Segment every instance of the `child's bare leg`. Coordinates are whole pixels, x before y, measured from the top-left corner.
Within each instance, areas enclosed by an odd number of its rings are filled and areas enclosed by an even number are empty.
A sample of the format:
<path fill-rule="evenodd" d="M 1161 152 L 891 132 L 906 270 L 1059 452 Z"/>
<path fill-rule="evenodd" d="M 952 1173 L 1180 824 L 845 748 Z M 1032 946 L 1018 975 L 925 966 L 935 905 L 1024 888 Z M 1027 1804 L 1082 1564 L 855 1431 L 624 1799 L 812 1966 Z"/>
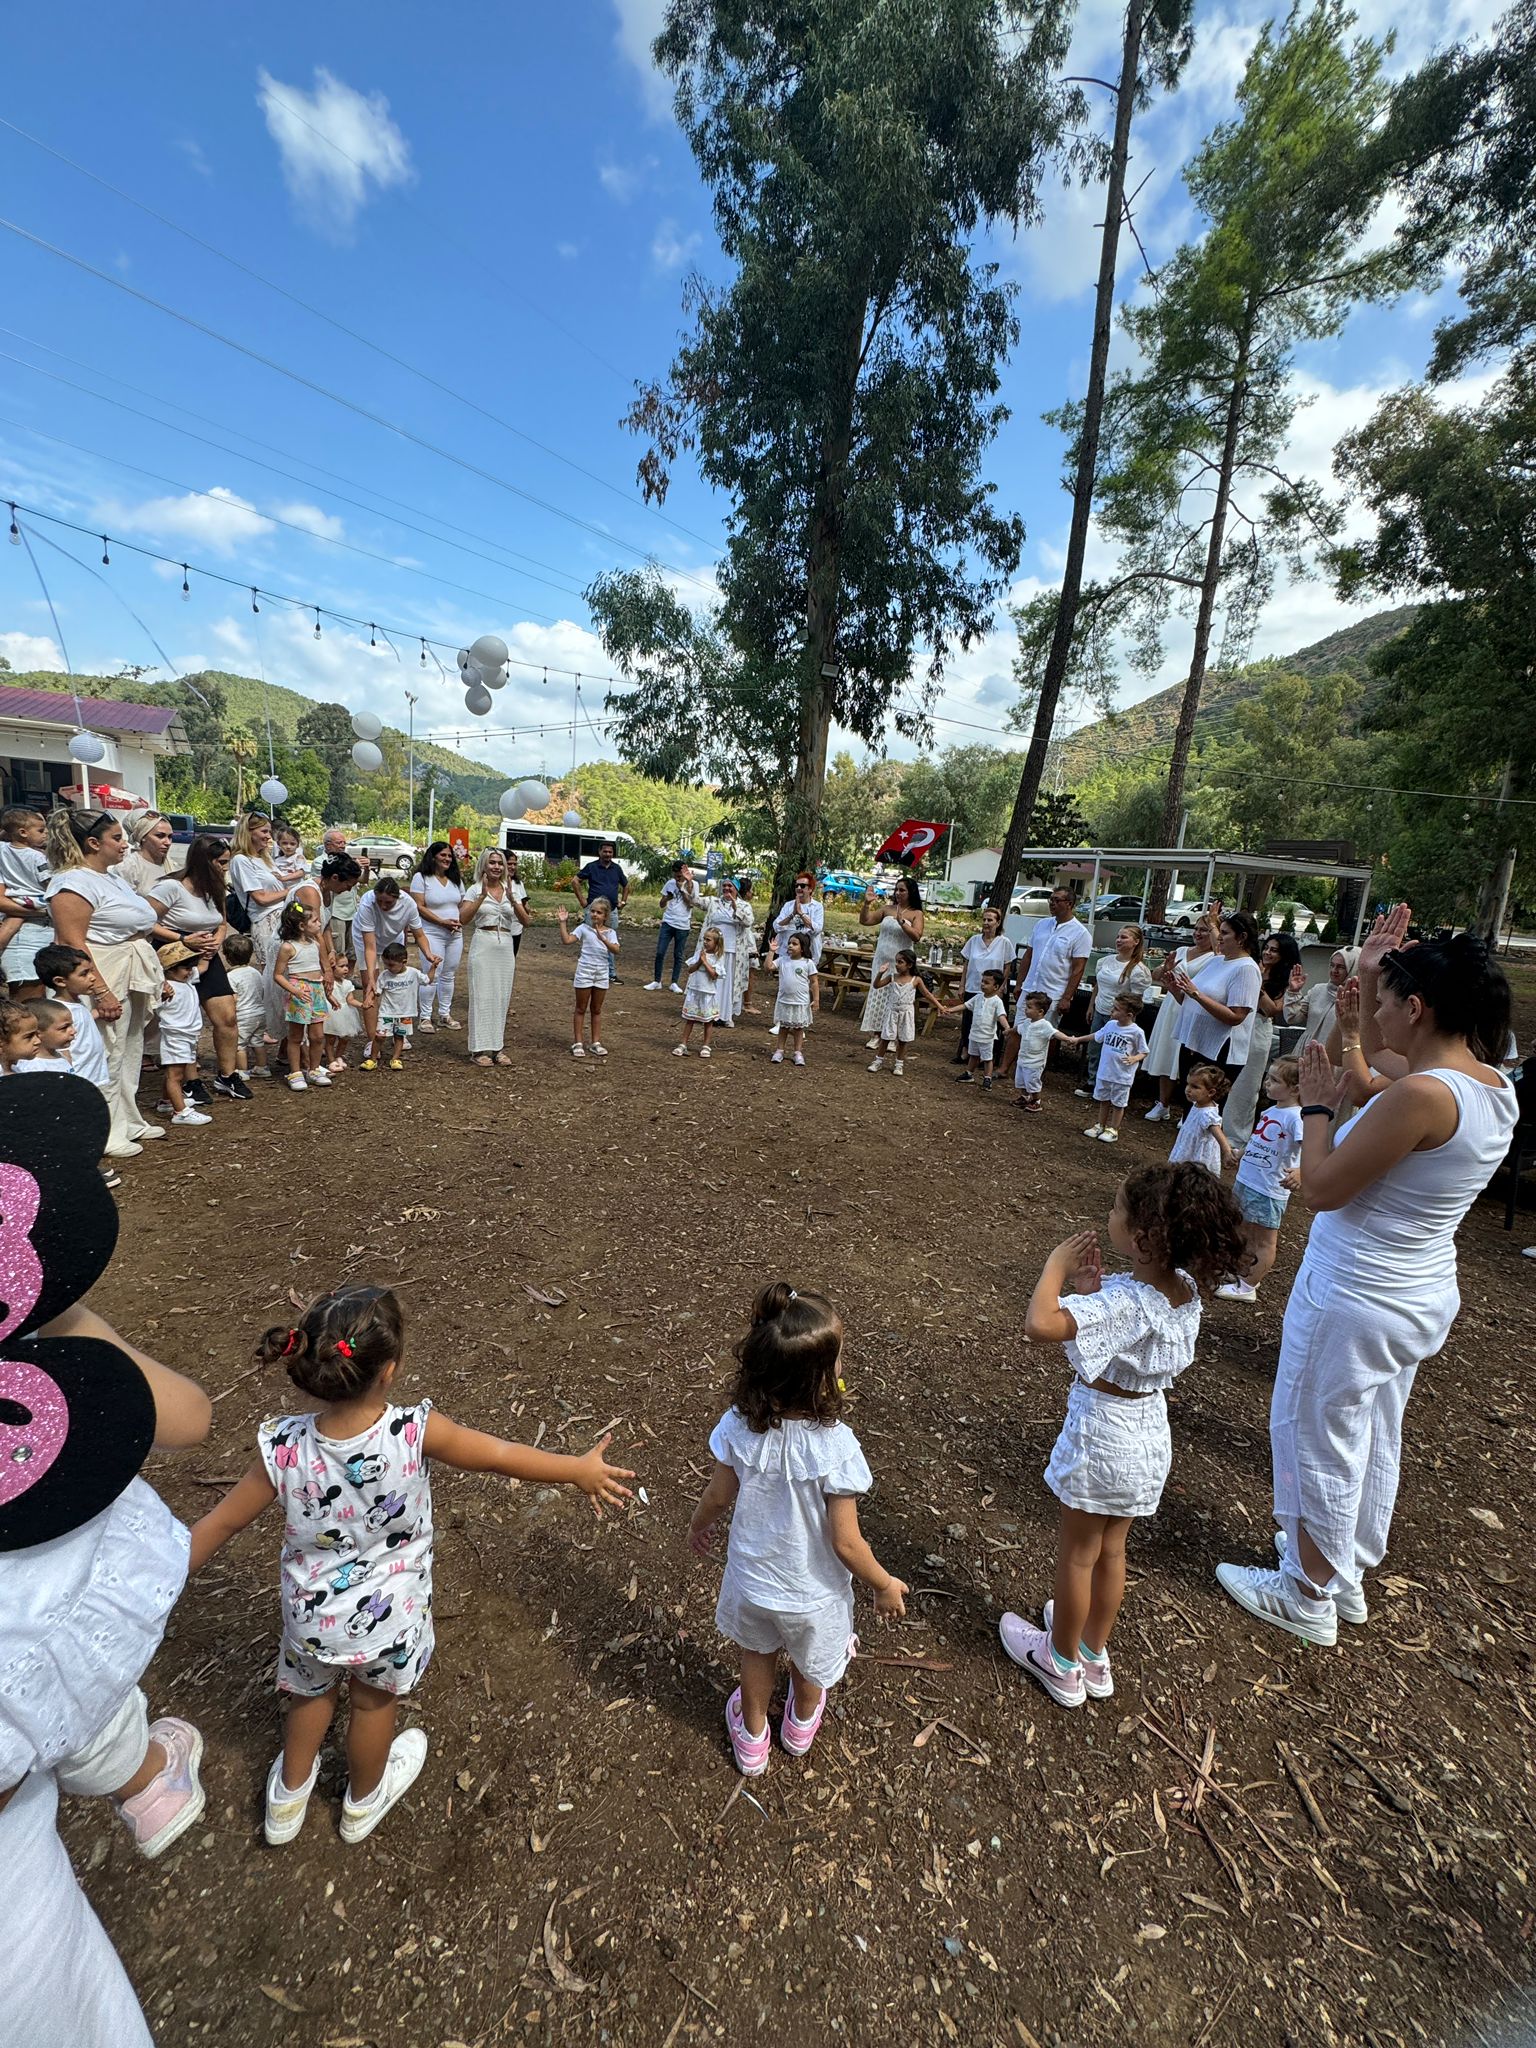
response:
<path fill-rule="evenodd" d="M 179 1064 L 162 1068 L 162 1076 L 167 1100 L 171 1103 L 173 1112 L 178 1114 L 182 1112 L 185 1106 L 182 1075 L 183 1071 Z"/>
<path fill-rule="evenodd" d="M 1104 1128 L 1112 1130 L 1119 1130 L 1125 1113 L 1124 1107 L 1106 1103 L 1103 1107 L 1103 1120 Z"/>
<path fill-rule="evenodd" d="M 1164 1110 L 1170 1110 L 1173 1104 L 1176 1082 L 1174 1077 L 1164 1076 L 1158 1076 L 1158 1091 L 1159 1101 Z"/>
<path fill-rule="evenodd" d="M 290 1072 L 298 1074 L 303 1073 L 303 1049 L 305 1041 L 304 1027 L 296 1023 L 290 1023 L 287 1027 L 285 1038 L 285 1053 Z"/>
<path fill-rule="evenodd" d="M 6 915 L 0 922 L 0 953 L 3 953 L 22 928 L 26 920 L 19 915 Z"/>
<path fill-rule="evenodd" d="M 119 1801 L 125 1801 L 143 1791 L 166 1766 L 168 1761 L 166 1752 L 158 1742 L 150 1741 L 147 1746 L 144 1758 L 139 1767 L 125 1783 L 112 1791 L 110 1796 Z"/>
<path fill-rule="evenodd" d="M 290 1791 L 299 1791 L 308 1781 L 335 1710 L 338 1688 L 334 1686 L 317 1698 L 290 1697 L 284 1726 L 283 1747 L 283 1782 Z"/>
<path fill-rule="evenodd" d="M 707 1048 L 710 1044 L 713 1022 L 705 1022 L 702 1027 L 701 1046 Z"/>
<path fill-rule="evenodd" d="M 1057 1559 L 1053 1591 L 1052 1642 L 1059 1656 L 1076 1662 L 1094 1594 L 1095 1575 L 1108 1522 L 1108 1518 L 1063 1506 L 1060 1512 Z M 1121 1589 L 1123 1594 L 1123 1556 Z"/>
<path fill-rule="evenodd" d="M 686 1019 L 682 1021 L 681 1034 L 681 1042 L 685 1047 L 690 1045 L 693 1026 L 693 1020 Z"/>
<path fill-rule="evenodd" d="M 994 1061 L 990 1056 L 980 1061 L 980 1065 L 983 1078 L 989 1081 L 994 1078 Z M 977 1063 L 974 1057 L 971 1063 L 973 1072 Z"/>
<path fill-rule="evenodd" d="M 1266 1229 L 1250 1224 L 1246 1226 L 1245 1232 L 1253 1262 L 1241 1277 L 1252 1287 L 1257 1288 L 1273 1267 L 1277 1256 L 1278 1230 Z"/>
<path fill-rule="evenodd" d="M 584 1038 L 584 1020 L 587 1010 L 590 990 L 580 989 L 575 992 L 572 1037 L 573 1043 L 582 1043 Z"/>
<path fill-rule="evenodd" d="M 324 1064 L 323 1043 L 323 1026 L 317 1022 L 310 1025 L 307 1042 L 309 1067 L 312 1072 Z"/>
<path fill-rule="evenodd" d="M 349 1719 L 347 1735 L 347 1751 L 349 1771 L 349 1795 L 355 1803 L 366 1798 L 376 1790 L 383 1775 L 395 1729 L 397 1702 L 395 1696 L 381 1691 L 353 1677 L 349 1682 Z"/>
<path fill-rule="evenodd" d="M 768 1711 L 777 1681 L 778 1653 L 757 1653 L 743 1649 L 740 1654 L 742 1717 L 748 1735 L 761 1736 L 766 1727 Z"/>
<path fill-rule="evenodd" d="M 796 1720 L 803 1723 L 813 1719 L 821 1703 L 826 1689 L 810 1682 L 791 1660 L 790 1667 L 793 1683 Z"/>
<path fill-rule="evenodd" d="M 606 987 L 596 987 L 589 991 L 590 1003 L 591 1038 L 594 1043 L 600 1043 L 600 1019 L 606 995 Z"/>
<path fill-rule="evenodd" d="M 1081 1639 L 1095 1653 L 1102 1655 L 1123 1600 L 1126 1578 L 1126 1543 L 1131 1523 L 1131 1517 L 1110 1518 L 1104 1525 L 1099 1558 L 1093 1572 L 1090 1608 Z"/>

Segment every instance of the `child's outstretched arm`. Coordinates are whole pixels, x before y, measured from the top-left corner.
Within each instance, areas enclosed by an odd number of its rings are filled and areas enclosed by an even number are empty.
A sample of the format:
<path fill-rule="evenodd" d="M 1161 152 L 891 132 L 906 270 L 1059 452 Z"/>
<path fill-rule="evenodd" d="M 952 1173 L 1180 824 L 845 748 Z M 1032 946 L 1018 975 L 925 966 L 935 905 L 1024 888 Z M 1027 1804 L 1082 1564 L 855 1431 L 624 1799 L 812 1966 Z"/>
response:
<path fill-rule="evenodd" d="M 1076 1319 L 1059 1302 L 1070 1280 L 1074 1293 L 1098 1292 L 1103 1277 L 1097 1231 L 1085 1230 L 1058 1244 L 1048 1256 L 1026 1310 L 1025 1337 L 1031 1342 L 1066 1342 L 1077 1335 Z"/>
<path fill-rule="evenodd" d="M 714 1469 L 695 1510 L 688 1533 L 688 1545 L 698 1556 L 707 1556 L 710 1550 L 713 1529 L 720 1516 L 734 1504 L 739 1491 L 739 1480 L 731 1467 L 717 1460 Z"/>
<path fill-rule="evenodd" d="M 254 1522 L 278 1496 L 263 1465 L 258 1459 L 232 1490 L 192 1526 L 189 1572 L 196 1572 L 226 1542 Z"/>
<path fill-rule="evenodd" d="M 203 1389 L 187 1377 L 158 1362 L 132 1344 L 100 1316 L 81 1305 L 73 1306 L 40 1330 L 42 1337 L 85 1337 L 107 1342 L 129 1354 L 150 1385 L 156 1408 L 154 1447 L 158 1449 L 181 1449 L 204 1443 L 211 1425 L 211 1402 Z"/>
<path fill-rule="evenodd" d="M 829 1537 L 835 1554 L 857 1580 L 874 1590 L 876 1613 L 884 1620 L 905 1615 L 905 1596 L 909 1586 L 880 1565 L 860 1528 L 855 1496 L 826 1496 Z"/>
<path fill-rule="evenodd" d="M 427 1457 L 457 1469 L 493 1472 L 542 1484 L 573 1484 L 587 1494 L 600 1518 L 603 1504 L 616 1507 L 631 1496 L 631 1490 L 619 1482 L 636 1476 L 631 1470 L 609 1466 L 602 1455 L 613 1439 L 609 1433 L 582 1456 L 546 1452 L 456 1424 L 435 1410 L 428 1415 L 423 1445 Z"/>
<path fill-rule="evenodd" d="M 1227 1137 L 1223 1126 L 1218 1118 L 1210 1127 L 1224 1162 L 1228 1166 L 1234 1165 L 1240 1156 Z"/>
<path fill-rule="evenodd" d="M 579 944 L 579 934 L 571 932 L 568 927 L 568 913 L 562 908 L 556 911 L 557 921 L 559 925 L 562 944 Z"/>

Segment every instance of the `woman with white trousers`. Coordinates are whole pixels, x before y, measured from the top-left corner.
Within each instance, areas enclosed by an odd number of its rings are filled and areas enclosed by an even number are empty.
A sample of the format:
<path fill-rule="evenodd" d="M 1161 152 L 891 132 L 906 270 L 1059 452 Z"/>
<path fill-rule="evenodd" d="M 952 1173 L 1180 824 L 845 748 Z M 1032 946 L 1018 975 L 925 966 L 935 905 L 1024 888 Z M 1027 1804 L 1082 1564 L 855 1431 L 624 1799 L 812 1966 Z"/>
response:
<path fill-rule="evenodd" d="M 1504 1157 L 1518 1115 L 1514 1087 L 1493 1063 L 1507 1040 L 1511 994 L 1503 973 L 1474 934 L 1406 948 L 1407 905 L 1374 928 L 1360 958 L 1360 1042 L 1343 1047 L 1393 1079 L 1335 1130 L 1335 1121 L 1353 1102 L 1352 1086 L 1315 1042 L 1303 1051 L 1301 1193 L 1315 1220 L 1287 1306 L 1270 1423 L 1279 1568 L 1223 1563 L 1216 1572 L 1222 1588 L 1255 1619 L 1315 1643 L 1333 1645 L 1339 1618 L 1359 1624 L 1368 1618 L 1362 1579 L 1385 1555 L 1398 1485 L 1403 1416 L 1419 1367 L 1443 1348 L 1459 1308 L 1454 1233 Z"/>
<path fill-rule="evenodd" d="M 409 888 L 438 956 L 432 979 L 420 989 L 419 1024 L 424 1033 L 453 1025 L 451 1008 L 464 942 L 459 910 L 465 893 L 455 850 L 448 841 L 435 841 L 426 848 Z"/>

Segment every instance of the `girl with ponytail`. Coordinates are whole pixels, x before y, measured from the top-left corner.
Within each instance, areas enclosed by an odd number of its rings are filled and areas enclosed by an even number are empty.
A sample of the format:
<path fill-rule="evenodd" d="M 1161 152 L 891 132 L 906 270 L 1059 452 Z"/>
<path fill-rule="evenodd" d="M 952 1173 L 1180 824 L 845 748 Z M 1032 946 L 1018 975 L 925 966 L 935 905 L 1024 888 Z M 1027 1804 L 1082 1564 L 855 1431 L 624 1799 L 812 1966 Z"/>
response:
<path fill-rule="evenodd" d="M 344 1680 L 349 1687 L 348 1781 L 339 1832 L 347 1844 L 364 1840 L 406 1792 L 422 1769 L 429 1744 L 420 1727 L 395 1735 L 397 1700 L 413 1691 L 432 1658 L 433 1533 L 430 1464 L 582 1489 L 598 1514 L 628 1498 L 631 1472 L 605 1463 L 608 1435 L 581 1457 L 548 1453 L 454 1424 L 424 1399 L 403 1406 L 390 1399 L 405 1348 L 398 1298 L 387 1288 L 353 1286 L 315 1300 L 293 1328 L 268 1328 L 255 1347 L 258 1361 L 282 1365 L 292 1383 L 318 1406 L 264 1423 L 258 1431 L 258 1460 L 237 1485 L 191 1532 L 192 1571 L 279 1500 L 286 1518 L 280 1565 L 283 1619 L 275 1683 L 289 1699 L 283 1746 L 266 1779 L 265 1836 L 275 1846 L 299 1834 L 318 1775 L 319 1752 Z"/>

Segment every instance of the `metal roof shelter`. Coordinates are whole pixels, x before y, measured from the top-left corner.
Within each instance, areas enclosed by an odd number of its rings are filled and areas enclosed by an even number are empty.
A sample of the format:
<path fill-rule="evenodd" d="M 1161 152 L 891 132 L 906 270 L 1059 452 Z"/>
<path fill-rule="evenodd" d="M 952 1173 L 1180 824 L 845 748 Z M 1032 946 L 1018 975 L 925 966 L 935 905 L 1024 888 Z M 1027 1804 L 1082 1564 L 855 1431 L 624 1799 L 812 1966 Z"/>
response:
<path fill-rule="evenodd" d="M 1057 867 L 1072 863 L 1079 872 L 1086 872 L 1091 861 L 1090 903 L 1099 895 L 1103 872 L 1128 867 L 1148 870 L 1142 893 L 1141 912 L 1144 917 L 1152 871 L 1204 870 L 1203 901 L 1214 893 L 1214 878 L 1219 871 L 1247 875 L 1311 877 L 1358 884 L 1360 891 L 1353 944 L 1360 945 L 1374 869 L 1372 865 L 1258 853 L 1234 853 L 1210 849 L 1174 848 L 1026 848 L 1020 857 L 1020 867 L 1045 864 Z"/>

